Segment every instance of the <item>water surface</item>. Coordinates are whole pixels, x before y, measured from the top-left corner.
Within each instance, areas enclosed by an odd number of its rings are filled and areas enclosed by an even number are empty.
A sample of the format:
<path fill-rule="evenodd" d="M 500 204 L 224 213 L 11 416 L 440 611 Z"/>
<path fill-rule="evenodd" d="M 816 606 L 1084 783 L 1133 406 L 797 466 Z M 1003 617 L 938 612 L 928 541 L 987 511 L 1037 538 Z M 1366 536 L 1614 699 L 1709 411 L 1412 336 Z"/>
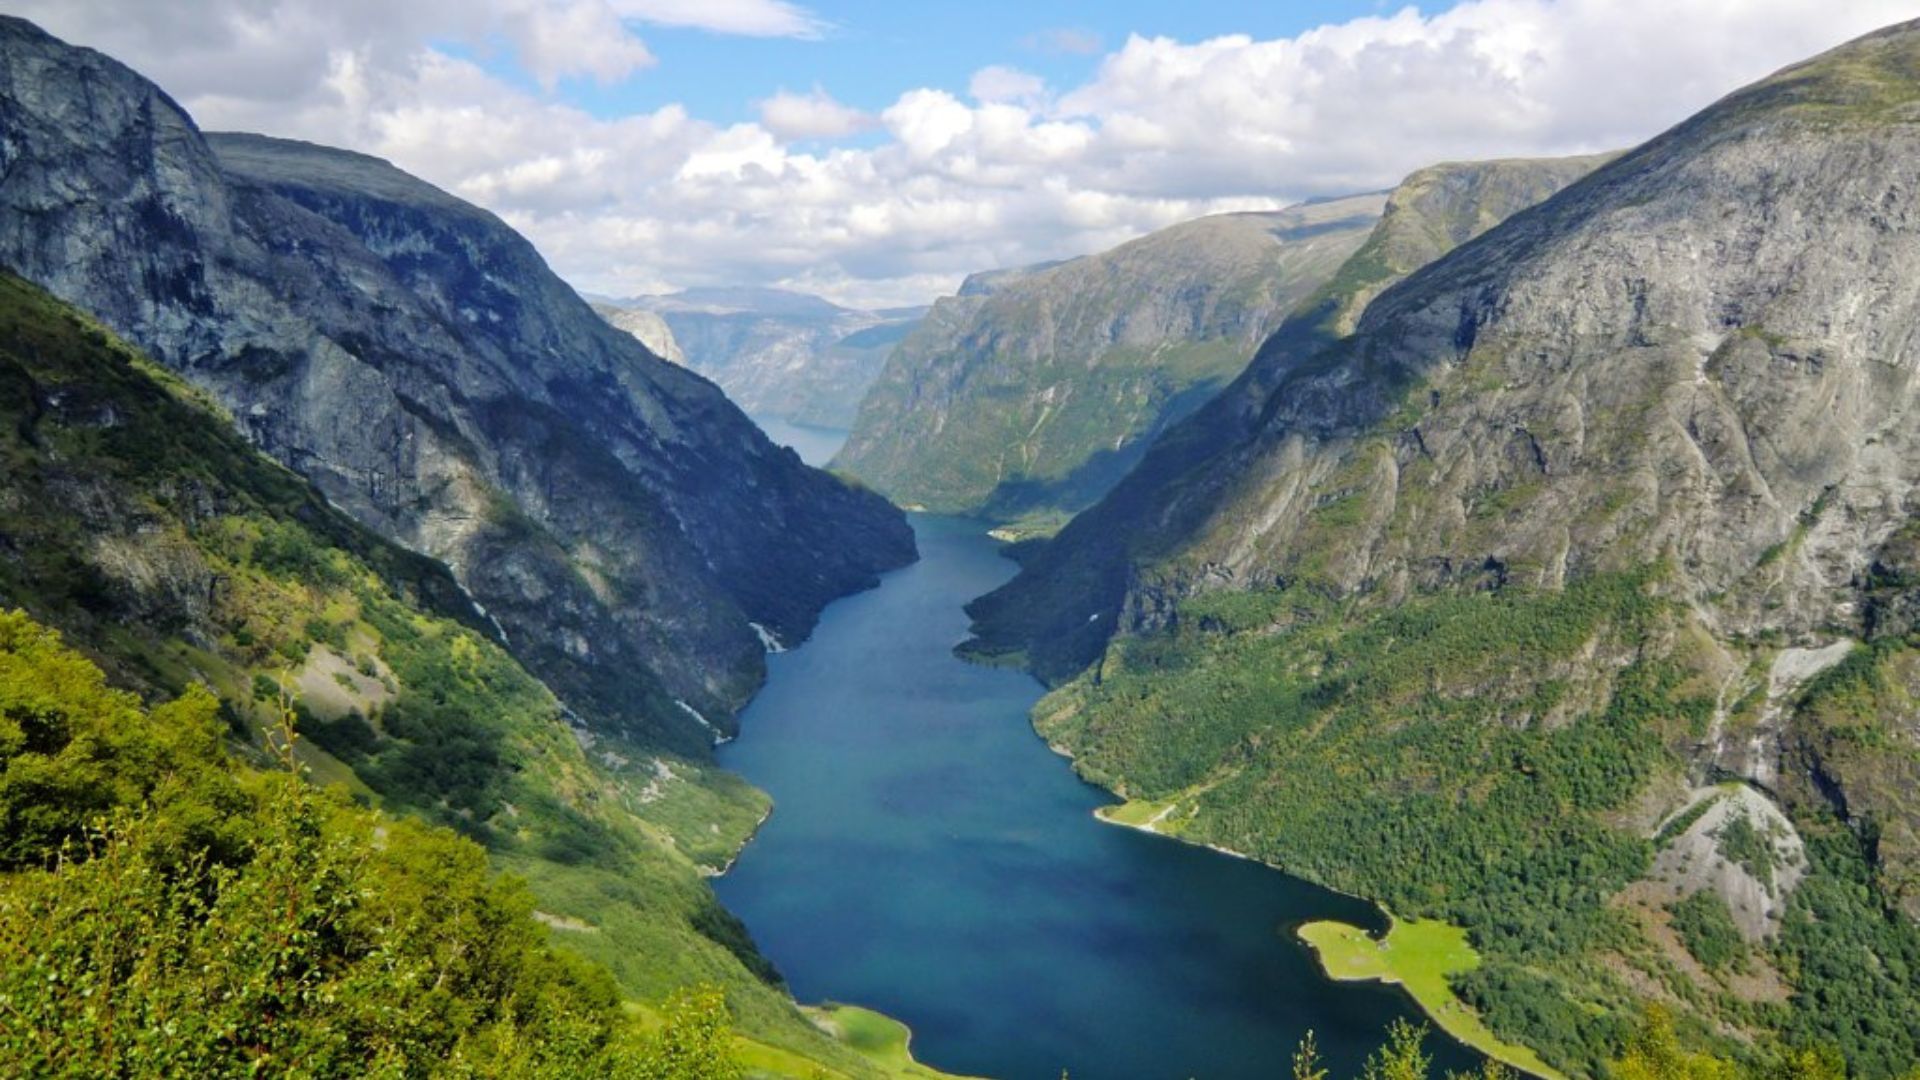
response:
<path fill-rule="evenodd" d="M 912 1026 L 916 1057 L 946 1071 L 1016 1080 L 1055 1080 L 1068 1067 L 1076 1080 L 1270 1080 L 1283 1075 L 1301 1034 L 1312 1028 L 1337 1076 L 1354 1074 L 1390 1019 L 1415 1014 L 1399 993 L 1377 986 L 1328 983 L 1291 935 L 1292 924 L 1319 917 L 1378 926 L 1373 908 L 1242 860 L 1095 821 L 1090 811 L 1110 799 L 1084 783 L 1033 734 L 1026 716 L 1042 689 L 1026 674 L 963 664 L 949 652 L 967 629 L 962 604 L 1007 579 L 1013 569 L 975 523 L 916 516 L 921 562 L 887 576 L 880 588 L 831 605 L 808 644 L 770 659 L 770 679 L 720 760 L 773 794 L 776 812 L 717 888 L 803 1001 L 844 1000 L 880 1009 Z M 1437 1037 L 1429 1042 L 1441 1067 L 1466 1068 L 1473 1060 Z"/>
<path fill-rule="evenodd" d="M 817 467 L 824 466 L 842 446 L 850 434 L 849 430 L 797 423 L 773 416 L 751 416 L 753 420 L 770 439 L 777 444 L 794 448 L 804 463 Z"/>

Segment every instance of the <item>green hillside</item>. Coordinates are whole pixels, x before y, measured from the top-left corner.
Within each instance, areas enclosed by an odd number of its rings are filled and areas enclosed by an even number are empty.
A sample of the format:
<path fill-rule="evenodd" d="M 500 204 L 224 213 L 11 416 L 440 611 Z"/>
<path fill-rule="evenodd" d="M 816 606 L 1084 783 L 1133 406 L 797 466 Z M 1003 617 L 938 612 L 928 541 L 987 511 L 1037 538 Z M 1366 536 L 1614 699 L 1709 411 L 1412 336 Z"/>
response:
<path fill-rule="evenodd" d="M 529 908 L 566 953 L 598 960 L 615 982 L 597 993 L 653 1004 L 691 986 L 718 986 L 743 1036 L 849 1076 L 882 1075 L 878 1067 L 827 1037 L 796 1008 L 737 922 L 718 905 L 700 874 L 727 861 L 768 809 L 764 796 L 717 769 L 577 728 L 559 701 L 493 642 L 445 569 L 382 541 L 330 507 L 307 483 L 250 449 L 208 402 L 81 315 L 10 275 L 0 278 L 0 605 L 53 627 L 116 683 L 152 701 L 184 701 L 154 711 L 155 728 L 185 713 L 214 715 L 245 776 L 277 764 L 269 750 L 284 704 L 295 718 L 297 763 L 344 800 L 452 830 L 467 840 L 432 839 L 457 862 L 468 840 L 525 886 L 498 886 L 523 930 Z M 37 864 L 75 829 L 66 826 L 24 843 L 16 864 Z M 361 815 L 340 839 L 389 829 Z M 118 789 L 88 814 L 143 799 Z M 57 883 L 47 886 L 59 904 L 79 903 Z M 391 836 L 440 836 L 411 826 Z M 128 824 L 136 848 L 148 823 Z M 117 851 L 118 831 L 94 842 Z M 112 697 L 115 710 L 136 709 L 130 698 Z M 335 803 L 279 794 L 318 808 Z"/>

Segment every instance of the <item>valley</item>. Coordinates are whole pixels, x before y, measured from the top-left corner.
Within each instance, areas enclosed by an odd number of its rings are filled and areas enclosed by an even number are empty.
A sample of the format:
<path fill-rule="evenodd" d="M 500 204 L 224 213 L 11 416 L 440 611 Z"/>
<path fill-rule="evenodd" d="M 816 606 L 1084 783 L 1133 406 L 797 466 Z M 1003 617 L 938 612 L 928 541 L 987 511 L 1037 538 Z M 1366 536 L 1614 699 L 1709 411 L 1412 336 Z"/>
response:
<path fill-rule="evenodd" d="M 850 1000 L 878 1008 L 910 1025 L 916 1057 L 949 1072 L 982 1076 L 1155 1076 L 1266 1077 L 1310 1028 L 1332 1067 L 1356 1074 L 1389 1019 L 1414 1017 L 1410 1003 L 1391 990 L 1327 984 L 1290 929 L 1304 920 L 1332 918 L 1381 929 L 1372 906 L 1297 881 L 1257 864 L 1103 824 L 1093 814 L 1108 801 L 1035 737 L 1025 717 L 1043 689 L 1025 674 L 968 665 L 950 653 L 965 625 L 962 604 L 1012 571 L 976 522 L 916 515 L 920 562 L 829 608 L 812 640 L 770 660 L 769 684 L 742 717 L 742 736 L 721 749 L 720 763 L 770 793 L 775 811 L 715 889 L 802 1000 Z M 1435 1038 L 1429 1044 L 1441 1066 L 1466 1069 L 1474 1057 Z"/>
<path fill-rule="evenodd" d="M 1182 40 L 1206 6 L 1085 13 L 1117 36 L 1026 25 L 1035 16 L 783 1 L 704 5 L 519 0 L 340 14 L 305 0 L 210 0 L 183 31 L 130 0 L 0 12 L 0 1076 L 574 1080 L 1435 1080 L 1916 1080 L 1920 1066 L 1920 44 L 1897 0 L 1753 0 L 1767 15 L 1685 0 L 1626 27 L 1612 5 L 1464 1 L 1347 18 L 1273 7 L 1263 29 Z M 926 35 L 997 61 L 878 97 Z M 805 54 L 872 80 L 844 102 L 813 77 Z"/>

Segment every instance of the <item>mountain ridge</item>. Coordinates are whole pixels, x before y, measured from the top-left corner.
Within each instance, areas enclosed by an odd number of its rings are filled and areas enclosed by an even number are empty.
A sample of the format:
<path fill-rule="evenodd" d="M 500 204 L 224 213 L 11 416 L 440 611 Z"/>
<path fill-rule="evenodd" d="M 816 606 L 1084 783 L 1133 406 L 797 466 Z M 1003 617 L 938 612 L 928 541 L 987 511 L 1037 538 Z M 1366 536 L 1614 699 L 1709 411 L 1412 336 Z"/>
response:
<path fill-rule="evenodd" d="M 1912 721 L 1920 654 L 1914 614 L 1920 299 L 1907 284 L 1920 260 L 1920 21 L 1869 35 L 1733 94 L 1377 291 L 1348 333 L 1277 335 L 1225 442 L 1208 443 L 1026 554 L 1025 582 L 977 603 L 978 654 L 1039 666 L 1061 685 L 1036 711 L 1036 725 L 1088 778 L 1154 806 L 1168 829 L 1466 929 L 1485 962 L 1453 986 L 1495 1029 L 1573 1074 L 1597 1074 L 1631 1014 L 1653 1000 L 1676 1012 L 1698 1042 L 1738 1059 L 1763 1057 L 1767 1040 L 1831 1044 L 1860 1075 L 1900 1075 L 1920 1053 L 1920 998 L 1900 974 L 1920 951 L 1920 806 L 1912 797 L 1920 735 Z M 1145 538 L 1099 549 L 1098 532 Z"/>
<path fill-rule="evenodd" d="M 640 320 L 658 320 L 686 365 L 713 380 L 749 414 L 838 429 L 851 424 L 856 405 L 880 369 L 894 341 L 921 317 L 921 309 L 862 310 L 847 308 L 813 295 L 773 287 L 699 287 L 669 294 L 631 297 L 602 312 L 608 320 L 645 340 L 661 336 L 658 328 L 638 326 Z"/>
<path fill-rule="evenodd" d="M 972 275 L 956 296 L 943 299 L 901 344 L 869 392 L 847 444 L 833 464 L 903 503 L 1004 521 L 1073 512 L 1106 492 L 1163 428 L 1191 412 L 1240 371 L 1247 356 L 1294 304 L 1320 286 L 1363 240 L 1385 199 L 1373 194 L 1268 212 L 1217 215 L 1182 223 L 1097 254 L 1052 264 Z"/>
<path fill-rule="evenodd" d="M 705 380 L 661 361 L 599 319 L 497 218 L 367 156 L 256 136 L 204 136 L 164 92 L 108 57 L 67 46 L 18 19 L 0 23 L 0 110 L 13 137 L 0 152 L 0 260 L 87 309 L 217 396 L 256 442 L 306 475 L 364 523 L 450 564 L 518 653 L 586 713 L 692 751 L 714 737 L 694 713 L 724 732 L 764 672 L 757 622 L 788 642 L 805 637 L 821 605 L 911 557 L 911 535 L 897 513 L 773 446 Z"/>
<path fill-rule="evenodd" d="M 1217 474 L 1230 474 L 1234 466 L 1214 460 L 1254 434 L 1277 384 L 1289 370 L 1347 333 L 1374 295 L 1457 244 L 1555 192 L 1611 157 L 1601 155 L 1558 159 L 1516 159 L 1438 164 L 1414 172 L 1388 193 L 1381 220 L 1354 254 L 1265 341 L 1230 385 L 1147 447 L 1140 461 L 1108 495 L 1067 524 L 1056 541 L 1017 551 L 1028 568 L 1005 586 L 969 605 L 976 624 L 965 651 L 979 659 L 1019 654 L 1043 680 L 1058 681 L 1089 663 L 1114 629 L 1127 581 L 1125 563 L 1139 553 L 1150 554 L 1204 504 L 1184 482 L 1193 471 L 1209 467 Z"/>

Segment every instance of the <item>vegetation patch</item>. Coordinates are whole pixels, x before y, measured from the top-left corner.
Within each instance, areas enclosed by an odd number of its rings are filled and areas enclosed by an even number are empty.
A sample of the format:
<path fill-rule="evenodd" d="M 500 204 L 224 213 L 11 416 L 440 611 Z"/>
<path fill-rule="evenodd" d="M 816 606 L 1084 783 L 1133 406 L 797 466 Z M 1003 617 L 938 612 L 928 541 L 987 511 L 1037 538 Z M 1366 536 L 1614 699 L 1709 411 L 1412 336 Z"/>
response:
<path fill-rule="evenodd" d="M 1668 906 L 1672 926 L 1689 953 L 1709 972 L 1744 969 L 1748 954 L 1746 945 L 1723 898 L 1713 889 L 1701 889 Z"/>
<path fill-rule="evenodd" d="M 281 765 L 269 739 L 289 713 L 298 736 L 289 755 L 318 782 L 337 783 L 393 839 L 432 823 L 464 836 L 461 860 L 484 850 L 483 877 L 510 870 L 529 901 L 560 924 L 589 923 L 597 933 L 552 932 L 565 964 L 600 961 L 601 993 L 657 1006 L 692 986 L 722 993 L 728 1027 L 852 1077 L 874 1075 L 873 1067 L 805 1022 L 745 933 L 700 881 L 699 868 L 723 866 L 765 812 L 766 798 L 742 782 L 671 759 L 672 782 L 661 779 L 654 750 L 574 730 L 552 693 L 484 634 L 446 568 L 385 542 L 330 506 L 309 484 L 252 450 L 206 401 L 87 319 L 24 282 L 0 274 L 0 607 L 21 607 L 104 667 L 111 684 L 139 693 L 132 705 L 87 705 L 112 731 L 73 742 L 74 747 L 127 748 L 118 766 L 145 762 L 164 782 L 76 771 L 63 789 L 29 784 L 23 772 L 9 791 L 23 799 L 5 833 L 27 864 L 38 866 L 62 843 L 112 846 L 119 835 L 86 832 L 111 806 L 150 804 L 159 818 L 139 829 L 172 830 L 162 795 L 190 777 L 166 766 L 170 735 L 124 719 L 140 701 L 202 700 L 237 760 L 262 771 Z M 198 810 L 178 819 L 181 850 L 202 852 L 210 870 L 233 863 L 222 822 L 241 819 Z M 200 904 L 218 891 L 174 892 L 169 878 L 126 903 L 145 920 L 205 919 L 196 909 L 141 909 L 136 902 Z M 48 884 L 49 912 L 85 901 L 84 885 Z M 164 730 L 176 715 L 164 704 L 151 710 Z M 22 746 L 34 753 L 35 723 L 22 725 Z M 225 1075 L 217 1068 L 182 1067 L 175 1075 Z M 528 932 L 544 943 L 550 931 L 527 916 Z M 28 878 L 0 879 L 2 898 Z M 155 972 L 183 959 L 154 955 Z M 303 699 L 301 674 L 321 694 Z M 351 1074 L 382 1073 L 361 1061 Z M 0 744 L 0 760 L 21 749 Z"/>
<path fill-rule="evenodd" d="M 1653 837 L 1623 824 L 1648 786 L 1682 768 L 1670 746 L 1687 746 L 1715 713 L 1717 683 L 1689 666 L 1687 617 L 1658 596 L 1659 568 L 1579 577 L 1561 591 L 1430 592 L 1381 606 L 1296 583 L 1276 590 L 1213 593 L 1179 603 L 1165 631 L 1115 640 L 1098 671 L 1057 689 L 1034 713 L 1041 733 L 1071 752 L 1082 775 L 1128 794 L 1132 819 L 1178 800 L 1180 838 L 1234 849 L 1345 892 L 1374 898 L 1409 918 L 1444 921 L 1470 934 L 1481 962 L 1444 980 L 1500 1041 L 1531 1047 L 1545 1064 L 1571 1075 L 1593 1074 L 1624 1052 L 1644 998 L 1644 964 L 1658 952 L 1638 922 L 1611 901 L 1649 872 L 1657 848 L 1697 821 L 1705 803 L 1681 812 Z M 1683 1033 L 1715 1046 L 1725 1031 L 1772 1032 L 1839 1045 L 1866 1075 L 1898 1075 L 1891 1063 L 1914 1055 L 1920 994 L 1900 984 L 1918 935 L 1887 914 L 1865 841 L 1861 835 L 1811 860 L 1781 934 L 1760 958 L 1795 990 L 1787 1005 L 1751 1003 L 1687 988 L 1673 1004 Z M 1859 661 L 1834 669 L 1804 708 L 1844 730 L 1850 710 L 1837 702 L 1863 700 Z M 1747 839 L 1735 828 L 1730 856 L 1764 874 L 1772 853 L 1759 828 Z M 1701 911 L 1680 914 L 1697 949 L 1718 962 L 1725 949 Z M 1883 1017 L 1851 1028 L 1835 1016 Z M 1855 999 L 1861 986 L 1878 987 L 1879 1000 Z"/>
<path fill-rule="evenodd" d="M 905 1024 L 877 1012 L 855 1006 L 831 1003 L 806 1010 L 816 1023 L 841 1042 L 855 1050 L 884 1071 L 884 1075 L 902 1080 L 965 1080 L 928 1067 L 915 1061 L 911 1053 L 911 1032 Z"/>
<path fill-rule="evenodd" d="M 1311 922 L 1299 927 L 1298 936 L 1313 948 L 1329 978 L 1345 981 L 1378 981 L 1402 986 L 1432 1021 L 1454 1038 L 1494 1059 L 1537 1076 L 1559 1080 L 1564 1075 L 1543 1062 L 1534 1050 L 1499 1039 L 1453 990 L 1452 979 L 1480 967 L 1480 959 L 1463 929 L 1438 920 L 1395 920 L 1386 935 L 1377 939 L 1357 927 L 1334 921 Z"/>

